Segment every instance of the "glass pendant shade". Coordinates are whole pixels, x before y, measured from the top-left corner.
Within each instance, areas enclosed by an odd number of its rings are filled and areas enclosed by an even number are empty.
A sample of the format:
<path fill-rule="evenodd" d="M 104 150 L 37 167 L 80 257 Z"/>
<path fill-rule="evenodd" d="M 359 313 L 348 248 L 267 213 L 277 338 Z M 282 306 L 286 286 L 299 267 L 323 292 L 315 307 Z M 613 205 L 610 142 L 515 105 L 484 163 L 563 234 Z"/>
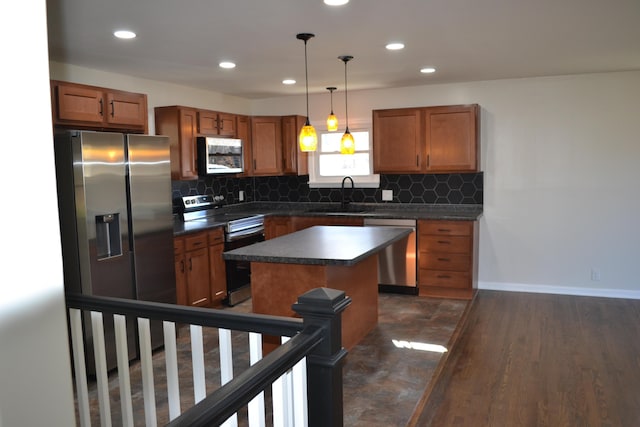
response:
<path fill-rule="evenodd" d="M 349 130 L 348 120 L 347 85 L 347 63 L 354 58 L 351 56 L 338 56 L 339 59 L 344 62 L 345 68 L 345 106 L 346 128 L 344 135 L 342 137 L 340 145 L 340 153 L 349 155 L 355 153 L 355 143 L 354 139 Z"/>
<path fill-rule="evenodd" d="M 333 111 L 332 95 L 333 91 L 337 89 L 336 87 L 327 87 L 327 90 L 329 90 L 331 95 L 331 111 L 327 119 L 327 130 L 330 131 L 334 131 L 338 130 L 338 120 Z"/>
<path fill-rule="evenodd" d="M 309 117 L 309 106 L 308 83 L 307 47 L 307 41 L 312 38 L 315 34 L 307 33 L 298 33 L 295 38 L 304 41 L 304 45 L 305 49 L 304 53 L 305 61 L 305 79 L 306 101 L 306 105 L 307 115 L 305 124 L 302 128 L 299 135 L 299 147 L 302 152 L 311 152 L 317 150 L 317 135 L 314 127 L 310 124 Z"/>
<path fill-rule="evenodd" d="M 337 117 L 333 114 L 333 110 L 328 117 L 327 120 L 327 130 L 330 131 L 334 131 L 338 130 L 338 121 Z"/>
<path fill-rule="evenodd" d="M 307 120 L 304 126 L 303 126 L 299 135 L 299 146 L 301 151 L 305 152 L 316 151 L 317 147 L 318 138 L 314 127 L 310 123 L 308 119 Z"/>
<path fill-rule="evenodd" d="M 340 147 L 340 154 L 355 154 L 355 141 L 348 128 L 347 128 L 341 140 Z"/>

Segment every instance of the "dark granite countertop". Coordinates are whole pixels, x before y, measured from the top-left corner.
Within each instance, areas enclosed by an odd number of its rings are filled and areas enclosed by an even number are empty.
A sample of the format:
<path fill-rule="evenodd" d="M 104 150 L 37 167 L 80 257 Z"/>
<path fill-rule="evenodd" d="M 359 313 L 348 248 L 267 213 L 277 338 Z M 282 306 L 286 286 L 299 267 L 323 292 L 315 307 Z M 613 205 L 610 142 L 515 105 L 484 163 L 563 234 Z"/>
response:
<path fill-rule="evenodd" d="M 345 210 L 341 208 L 339 203 L 326 203 L 316 202 L 304 203 L 282 202 L 248 202 L 229 205 L 218 209 L 218 214 L 207 220 L 198 220 L 185 223 L 177 217 L 174 223 L 174 235 L 176 236 L 223 226 L 228 216 L 259 214 L 278 216 L 353 216 L 365 218 L 432 219 L 443 220 L 478 220 L 482 215 L 482 205 L 437 205 L 415 204 L 385 203 L 350 203 Z"/>
<path fill-rule="evenodd" d="M 381 250 L 394 242 L 412 233 L 410 228 L 392 227 L 362 227 L 340 226 L 315 226 L 300 231 L 226 252 L 222 256 L 227 260 L 250 261 L 276 263 L 322 265 L 353 265 Z"/>

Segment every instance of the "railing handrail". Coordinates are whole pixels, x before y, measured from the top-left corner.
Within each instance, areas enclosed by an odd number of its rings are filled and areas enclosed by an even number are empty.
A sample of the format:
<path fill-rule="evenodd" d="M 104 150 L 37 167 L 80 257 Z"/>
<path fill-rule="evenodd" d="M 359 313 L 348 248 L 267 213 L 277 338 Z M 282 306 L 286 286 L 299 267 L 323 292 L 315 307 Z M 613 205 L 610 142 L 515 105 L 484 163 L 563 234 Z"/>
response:
<path fill-rule="evenodd" d="M 307 326 L 303 331 L 275 349 L 262 359 L 244 371 L 222 387 L 208 395 L 201 401 L 183 413 L 167 425 L 167 427 L 176 427 L 187 426 L 191 427 L 219 425 L 243 407 L 252 399 L 306 356 L 323 340 L 323 329 L 313 326 Z"/>
<path fill-rule="evenodd" d="M 259 333 L 267 335 L 275 335 L 292 337 L 303 329 L 303 323 L 302 319 L 250 313 L 241 313 L 218 309 L 182 306 L 171 304 L 137 300 L 128 300 L 117 298 L 85 295 L 73 293 L 66 293 L 66 302 L 68 307 L 84 310 L 97 311 L 180 323 Z"/>

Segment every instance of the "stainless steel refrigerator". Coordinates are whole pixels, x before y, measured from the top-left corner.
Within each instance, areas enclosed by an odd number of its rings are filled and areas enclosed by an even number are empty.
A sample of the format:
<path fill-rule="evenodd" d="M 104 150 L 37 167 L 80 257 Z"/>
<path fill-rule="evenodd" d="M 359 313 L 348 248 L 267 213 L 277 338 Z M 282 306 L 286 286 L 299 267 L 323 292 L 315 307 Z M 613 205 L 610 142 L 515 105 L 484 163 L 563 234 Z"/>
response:
<path fill-rule="evenodd" d="M 167 137 L 87 131 L 65 131 L 55 133 L 55 152 L 65 287 L 66 291 L 92 295 L 171 303 L 175 303 L 175 275 L 173 257 L 173 216 L 172 211 L 169 142 Z M 114 368 L 116 361 L 112 323 L 105 322 L 108 368 Z M 128 321 L 130 359 L 137 357 L 136 344 L 136 323 Z M 157 324 L 152 332 L 153 347 L 162 346 L 162 337 Z M 92 370 L 92 348 L 87 346 L 87 366 Z M 90 328 L 85 325 L 85 340 L 91 336 Z"/>

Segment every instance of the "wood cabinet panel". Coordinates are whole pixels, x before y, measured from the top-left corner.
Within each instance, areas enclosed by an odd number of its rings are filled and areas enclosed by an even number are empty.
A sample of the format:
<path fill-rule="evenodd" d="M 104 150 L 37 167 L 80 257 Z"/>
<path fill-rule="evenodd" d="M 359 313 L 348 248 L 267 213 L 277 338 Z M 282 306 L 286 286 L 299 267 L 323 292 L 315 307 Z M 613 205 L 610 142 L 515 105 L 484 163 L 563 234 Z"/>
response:
<path fill-rule="evenodd" d="M 475 295 L 477 284 L 477 274 L 478 234 L 476 221 L 453 221 L 419 220 L 418 225 L 418 279 L 419 295 L 437 297 L 470 299 Z"/>
<path fill-rule="evenodd" d="M 232 114 L 206 110 L 198 110 L 198 133 L 202 135 L 212 135 L 230 137 L 236 137 L 236 116 Z"/>
<path fill-rule="evenodd" d="M 373 111 L 373 138 L 374 172 L 379 173 L 446 173 L 478 171 L 480 155 L 478 139 L 479 135 L 479 105 L 465 105 L 377 110 Z"/>
<path fill-rule="evenodd" d="M 265 225 L 265 239 L 270 239 L 284 235 L 293 232 L 292 222 L 292 218 L 287 216 L 270 216 L 265 218 L 264 227 Z"/>
<path fill-rule="evenodd" d="M 396 173 L 419 172 L 423 170 L 423 151 L 421 110 L 417 108 L 405 109 L 379 110 L 373 111 L 373 127 L 374 137 L 373 141 L 374 169 L 375 173 Z"/>
<path fill-rule="evenodd" d="M 209 255 L 207 247 L 199 249 L 185 252 L 185 257 L 187 273 L 187 285 L 188 305 L 209 307 L 211 302 L 210 297 L 209 272 Z"/>
<path fill-rule="evenodd" d="M 250 121 L 248 116 L 237 115 L 236 127 L 237 125 L 236 134 L 238 139 L 242 140 L 243 146 L 243 152 L 244 172 L 240 175 L 245 176 L 251 176 L 253 169 L 253 159 L 251 143 Z"/>
<path fill-rule="evenodd" d="M 196 110 L 191 108 L 178 106 L 155 107 L 155 123 L 157 135 L 165 135 L 169 137 L 170 144 L 171 174 L 173 180 L 193 180 L 198 178 L 196 159 L 197 114 Z"/>
<path fill-rule="evenodd" d="M 226 272 L 226 265 L 222 255 L 224 251 L 224 233 L 222 228 L 208 231 L 209 255 L 210 289 L 212 306 L 220 306 L 227 295 Z"/>
<path fill-rule="evenodd" d="M 282 151 L 281 118 L 278 116 L 258 116 L 251 118 L 251 127 L 252 165 L 253 175 L 278 175 L 282 173 Z"/>
<path fill-rule="evenodd" d="M 292 217 L 292 231 L 297 231 L 317 225 L 332 225 L 355 226 L 363 226 L 364 221 L 363 218 L 355 217 L 342 217 L 336 216 L 332 217 L 312 216 L 300 216 L 298 217 Z"/>
<path fill-rule="evenodd" d="M 299 134 L 307 119 L 302 116 L 284 116 L 282 119 L 282 149 L 283 155 L 282 168 L 284 174 L 291 174 L 304 175 L 308 174 L 308 153 L 300 151 L 298 141 Z"/>
<path fill-rule="evenodd" d="M 147 96 L 144 94 L 128 92 L 112 89 L 67 82 L 51 80 L 53 122 L 54 126 L 60 127 L 81 129 L 126 131 L 134 133 L 147 132 Z"/>

